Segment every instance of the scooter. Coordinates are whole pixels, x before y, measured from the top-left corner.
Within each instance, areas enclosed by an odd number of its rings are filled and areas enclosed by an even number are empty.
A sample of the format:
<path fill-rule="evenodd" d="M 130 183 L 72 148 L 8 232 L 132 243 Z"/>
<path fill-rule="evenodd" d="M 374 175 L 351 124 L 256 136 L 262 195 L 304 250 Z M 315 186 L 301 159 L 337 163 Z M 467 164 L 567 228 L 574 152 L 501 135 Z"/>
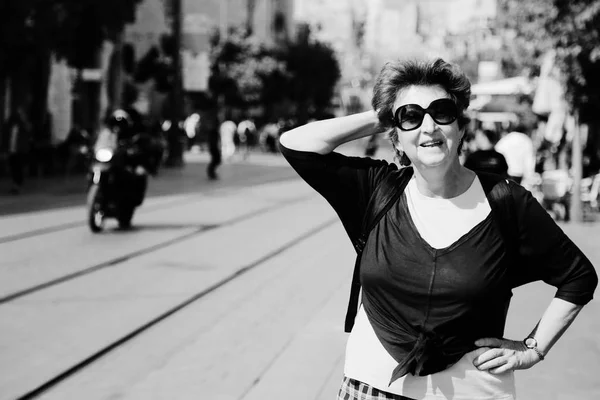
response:
<path fill-rule="evenodd" d="M 581 179 L 581 198 L 583 209 L 584 215 L 592 219 L 596 217 L 596 213 L 600 212 L 600 173 Z"/>
<path fill-rule="evenodd" d="M 142 138 L 139 134 L 125 140 L 113 140 L 96 147 L 94 160 L 88 178 L 87 206 L 88 210 L 88 224 L 92 232 L 97 233 L 103 230 L 105 219 L 110 218 L 116 218 L 121 229 L 130 229 L 135 209 L 143 203 L 147 186 L 148 172 L 144 165 L 144 154 L 141 144 Z"/>

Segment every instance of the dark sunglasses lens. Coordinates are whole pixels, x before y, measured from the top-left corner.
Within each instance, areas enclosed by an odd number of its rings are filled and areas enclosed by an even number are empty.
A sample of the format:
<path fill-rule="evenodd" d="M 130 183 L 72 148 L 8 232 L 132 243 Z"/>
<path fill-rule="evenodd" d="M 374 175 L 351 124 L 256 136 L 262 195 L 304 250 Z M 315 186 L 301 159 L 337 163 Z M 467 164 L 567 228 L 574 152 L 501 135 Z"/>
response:
<path fill-rule="evenodd" d="M 399 127 L 404 130 L 410 130 L 414 129 L 420 125 L 423 119 L 424 115 L 424 111 L 421 107 L 413 105 L 408 105 L 402 107 L 399 114 Z"/>
<path fill-rule="evenodd" d="M 444 99 L 444 100 L 437 101 L 430 105 L 431 115 L 436 122 L 440 124 L 449 124 L 455 121 L 457 117 L 457 110 L 456 106 L 452 100 L 448 100 Z"/>

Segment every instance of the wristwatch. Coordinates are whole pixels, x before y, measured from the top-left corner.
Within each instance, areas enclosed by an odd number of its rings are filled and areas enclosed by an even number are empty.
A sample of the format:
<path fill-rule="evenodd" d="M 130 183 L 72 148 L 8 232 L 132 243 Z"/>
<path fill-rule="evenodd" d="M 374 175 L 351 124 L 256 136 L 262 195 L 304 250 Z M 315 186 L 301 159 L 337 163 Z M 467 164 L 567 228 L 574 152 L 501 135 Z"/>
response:
<path fill-rule="evenodd" d="M 538 345 L 537 340 L 533 337 L 527 337 L 527 338 L 523 340 L 524 345 L 529 349 L 532 349 L 539 356 L 540 360 L 544 360 L 544 356 L 540 350 L 538 349 Z"/>

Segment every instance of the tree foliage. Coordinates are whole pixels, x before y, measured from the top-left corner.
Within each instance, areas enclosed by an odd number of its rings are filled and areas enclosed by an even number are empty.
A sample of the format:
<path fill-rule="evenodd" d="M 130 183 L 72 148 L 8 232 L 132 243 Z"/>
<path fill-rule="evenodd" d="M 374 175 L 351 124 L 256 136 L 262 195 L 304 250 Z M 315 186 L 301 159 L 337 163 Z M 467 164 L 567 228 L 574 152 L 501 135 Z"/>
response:
<path fill-rule="evenodd" d="M 224 97 L 226 104 L 241 107 L 279 100 L 272 92 L 274 84 L 285 81 L 287 75 L 284 63 L 280 60 L 276 51 L 267 47 L 246 34 L 244 29 L 232 29 L 225 39 L 221 39 L 218 34 L 214 36 L 211 49 L 211 75 L 209 86 L 212 92 Z"/>
<path fill-rule="evenodd" d="M 155 88 L 158 92 L 165 93 L 171 93 L 175 82 L 175 69 L 174 60 L 176 53 L 175 39 L 171 34 L 161 36 L 159 45 L 152 46 L 141 58 L 137 63 L 133 59 L 129 69 L 137 82 L 145 82 L 153 78 L 155 84 Z"/>
<path fill-rule="evenodd" d="M 333 50 L 325 44 L 310 39 L 310 34 L 300 35 L 298 40 L 274 47 L 269 47 L 256 41 L 253 37 L 246 35 L 243 30 L 234 30 L 223 40 L 216 35 L 213 41 L 211 56 L 211 76 L 209 85 L 212 92 L 219 96 L 224 96 L 227 104 L 242 107 L 261 105 L 268 109 L 284 103 L 289 105 L 289 112 L 302 119 L 316 117 L 330 106 L 335 87 L 340 76 L 340 69 Z"/>
<path fill-rule="evenodd" d="M 555 50 L 557 63 L 563 74 L 567 98 L 572 107 L 580 111 L 582 121 L 600 119 L 597 111 L 600 107 L 600 0 L 530 0 L 526 2 L 518 0 L 500 0 L 501 27 L 509 33 L 511 55 L 513 56 L 513 68 L 524 68 L 539 65 L 539 60 L 542 54 L 551 49 Z"/>
<path fill-rule="evenodd" d="M 286 53 L 286 65 L 293 78 L 289 83 L 289 94 L 299 105 L 299 112 L 308 111 L 309 117 L 318 116 L 326 111 L 330 104 L 333 97 L 336 85 L 341 75 L 338 61 L 332 48 L 325 44 L 312 39 L 309 27 L 304 25 L 301 29 L 296 41 L 290 45 Z"/>
<path fill-rule="evenodd" d="M 73 65 L 78 67 L 87 66 L 93 62 L 96 51 L 104 40 L 114 39 L 115 35 L 122 30 L 125 24 L 134 21 L 136 7 L 142 0 L 1 0 L 0 5 L 0 57 L 4 57 L 6 62 L 14 60 L 32 50 L 51 51 L 67 59 Z"/>

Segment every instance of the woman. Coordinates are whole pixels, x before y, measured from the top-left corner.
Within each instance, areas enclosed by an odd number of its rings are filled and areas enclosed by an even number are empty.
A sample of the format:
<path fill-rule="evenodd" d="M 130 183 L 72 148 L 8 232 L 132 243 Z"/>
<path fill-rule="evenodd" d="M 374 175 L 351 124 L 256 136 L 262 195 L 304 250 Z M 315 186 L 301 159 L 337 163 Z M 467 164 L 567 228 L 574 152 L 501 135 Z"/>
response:
<path fill-rule="evenodd" d="M 478 129 L 475 134 L 474 140 L 476 145 L 476 150 L 467 156 L 463 166 L 474 171 L 479 171 L 491 173 L 507 177 L 508 175 L 508 165 L 504 156 L 495 150 L 494 146 L 497 141 L 497 135 L 495 131 L 487 129 Z"/>
<path fill-rule="evenodd" d="M 8 153 L 8 161 L 12 183 L 10 193 L 15 195 L 19 194 L 24 182 L 24 171 L 30 149 L 31 133 L 31 126 L 28 120 L 26 112 L 23 107 L 18 107 L 11 115 L 8 119 L 5 126 L 5 132 L 7 132 L 6 149 Z"/>
<path fill-rule="evenodd" d="M 359 236 L 367 204 L 374 188 L 398 167 L 385 161 L 343 156 L 332 151 L 341 144 L 388 129 L 390 138 L 402 166 L 410 165 L 412 176 L 400 198 L 370 233 L 361 257 L 362 303 L 347 343 L 344 378 L 338 399 L 515 399 L 514 370 L 531 368 L 544 358 L 584 305 L 591 300 L 597 283 L 597 276 L 591 263 L 564 234 L 525 189 L 510 182 L 518 231 L 514 252 L 507 246 L 491 212 L 490 203 L 477 174 L 461 165 L 458 158 L 462 144 L 470 95 L 470 83 L 464 74 L 454 66 L 439 59 L 431 62 L 417 61 L 389 63 L 382 70 L 375 84 L 372 105 L 377 110 L 308 124 L 283 134 L 280 140 L 282 153 L 303 179 L 326 198 L 338 214 L 351 240 Z M 530 333 L 524 331 L 521 341 L 502 338 L 512 288 L 536 280 L 543 280 L 559 289 L 541 320 Z"/>

